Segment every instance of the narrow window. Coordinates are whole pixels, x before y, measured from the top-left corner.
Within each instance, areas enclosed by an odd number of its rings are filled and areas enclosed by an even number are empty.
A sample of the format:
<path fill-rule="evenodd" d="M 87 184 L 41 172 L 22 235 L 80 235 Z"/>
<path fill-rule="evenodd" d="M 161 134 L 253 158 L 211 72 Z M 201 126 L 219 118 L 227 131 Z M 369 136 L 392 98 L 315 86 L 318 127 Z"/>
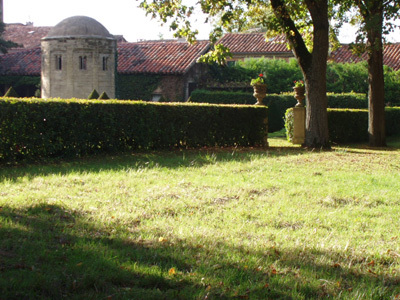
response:
<path fill-rule="evenodd" d="M 62 70 L 62 56 L 60 55 L 56 55 L 55 58 L 55 62 L 56 70 Z"/>
<path fill-rule="evenodd" d="M 87 68 L 87 57 L 85 56 L 79 56 L 79 69 L 82 70 L 86 70 Z"/>
<path fill-rule="evenodd" d="M 104 71 L 108 70 L 108 57 L 104 56 L 103 55 L 102 64 L 102 70 Z"/>

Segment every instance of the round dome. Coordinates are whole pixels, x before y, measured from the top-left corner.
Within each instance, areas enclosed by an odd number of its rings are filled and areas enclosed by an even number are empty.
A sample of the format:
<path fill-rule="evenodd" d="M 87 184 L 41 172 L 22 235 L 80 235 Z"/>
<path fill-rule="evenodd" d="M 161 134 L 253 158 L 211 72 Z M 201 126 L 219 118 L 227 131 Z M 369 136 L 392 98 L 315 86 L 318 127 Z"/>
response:
<path fill-rule="evenodd" d="M 114 39 L 114 38 L 103 25 L 94 19 L 89 17 L 83 16 L 74 16 L 63 20 L 51 29 L 48 34 L 45 38 L 75 37 L 91 37 L 110 38 Z"/>

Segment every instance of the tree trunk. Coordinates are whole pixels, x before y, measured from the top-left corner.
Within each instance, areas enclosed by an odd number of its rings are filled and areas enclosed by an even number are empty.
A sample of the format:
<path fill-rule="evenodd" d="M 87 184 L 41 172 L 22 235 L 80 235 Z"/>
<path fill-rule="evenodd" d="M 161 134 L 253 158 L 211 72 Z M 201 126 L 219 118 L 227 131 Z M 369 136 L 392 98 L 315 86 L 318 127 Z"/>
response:
<path fill-rule="evenodd" d="M 385 118 L 384 85 L 383 56 L 382 30 L 383 22 L 383 12 L 382 3 L 377 2 L 377 6 L 371 9 L 371 14 L 368 16 L 369 20 L 366 20 L 369 27 L 367 31 L 368 49 L 368 59 L 369 103 L 369 122 L 368 126 L 369 140 L 369 145 L 375 147 L 382 147 L 386 146 Z"/>
<path fill-rule="evenodd" d="M 306 127 L 306 138 L 303 146 L 311 148 L 330 148 L 329 137 L 327 113 L 326 79 L 327 59 L 329 47 L 329 33 L 328 4 L 328 0 L 304 0 L 313 21 L 313 50 L 311 54 L 307 48 L 301 35 L 297 29 L 286 8 L 284 1 L 280 0 L 271 0 L 271 5 L 276 16 L 282 27 L 294 54 L 297 59 L 304 76 L 306 88 L 307 104 Z"/>
<path fill-rule="evenodd" d="M 306 125 L 306 133 L 305 146 L 316 148 L 330 148 L 329 137 L 327 109 L 326 81 L 327 61 L 329 46 L 329 29 L 328 6 L 327 1 L 317 1 L 305 0 L 306 3 L 312 17 L 314 29 L 313 34 L 313 49 L 311 62 L 307 68 L 302 68 L 306 83 L 307 106 Z"/>
<path fill-rule="evenodd" d="M 326 64 L 315 61 L 310 68 L 304 72 L 304 74 L 306 85 L 307 107 L 306 112 L 306 136 L 304 146 L 314 148 L 330 149 L 329 138 L 327 107 L 326 84 Z"/>
<path fill-rule="evenodd" d="M 326 79 L 327 59 L 329 47 L 329 33 L 328 4 L 328 0 L 304 0 L 313 22 L 313 49 L 311 53 L 307 48 L 302 36 L 299 32 L 288 11 L 285 2 L 281 0 L 271 0 L 271 6 L 283 30 L 302 71 L 305 80 L 307 101 L 306 130 L 306 138 L 303 146 L 311 148 L 330 148 L 329 137 L 327 113 Z"/>

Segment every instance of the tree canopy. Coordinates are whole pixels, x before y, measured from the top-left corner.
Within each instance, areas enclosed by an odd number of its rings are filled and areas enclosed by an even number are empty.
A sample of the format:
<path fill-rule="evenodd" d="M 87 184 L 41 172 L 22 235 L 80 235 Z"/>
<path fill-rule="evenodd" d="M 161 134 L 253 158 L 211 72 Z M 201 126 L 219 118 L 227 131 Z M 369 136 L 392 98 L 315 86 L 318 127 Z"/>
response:
<path fill-rule="evenodd" d="M 393 27 L 393 23 L 388 21 L 398 16 L 400 0 L 349 0 L 343 1 L 331 0 L 200 0 L 195 3 L 189 1 L 175 0 L 143 0 L 140 5 L 148 13 L 164 22 L 170 22 L 170 27 L 176 32 L 176 36 L 184 36 L 191 42 L 195 42 L 196 30 L 192 30 L 189 18 L 194 12 L 199 11 L 207 15 L 206 21 L 213 21 L 214 28 L 210 35 L 211 42 L 215 43 L 224 32 L 240 31 L 244 29 L 259 26 L 266 28 L 269 34 L 283 34 L 295 56 L 302 71 L 306 85 L 307 103 L 306 132 L 306 139 L 305 146 L 329 148 L 329 140 L 327 124 L 326 72 L 329 47 L 336 42 L 335 34 L 344 21 L 359 25 L 359 33 L 356 41 L 366 41 L 364 50 L 368 50 L 370 121 L 369 126 L 370 144 L 378 146 L 385 146 L 384 133 L 384 94 L 382 40 L 382 34 L 389 32 Z M 213 51 L 202 58 L 204 62 L 217 61 L 222 64 L 225 58 L 230 55 L 229 49 L 218 43 Z M 330 22 L 335 15 L 337 26 L 331 26 Z M 357 10 L 359 14 L 353 13 Z"/>
<path fill-rule="evenodd" d="M 2 38 L 2 35 L 5 29 L 5 24 L 2 22 L 0 22 L 0 53 L 7 53 L 8 49 L 13 47 L 17 47 L 18 45 L 18 44 L 11 41 L 7 41 Z"/>

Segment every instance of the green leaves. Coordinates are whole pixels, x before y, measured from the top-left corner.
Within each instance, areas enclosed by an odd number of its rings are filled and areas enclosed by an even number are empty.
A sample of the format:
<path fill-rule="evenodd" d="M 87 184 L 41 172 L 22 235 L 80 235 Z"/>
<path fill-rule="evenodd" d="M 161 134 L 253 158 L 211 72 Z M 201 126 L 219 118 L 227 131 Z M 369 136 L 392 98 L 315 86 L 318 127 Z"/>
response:
<path fill-rule="evenodd" d="M 232 55 L 228 48 L 222 45 L 222 44 L 219 44 L 215 45 L 214 50 L 210 51 L 198 59 L 198 62 L 212 64 L 216 62 L 220 65 L 222 65 L 226 64 L 226 59 L 232 57 Z"/>
<path fill-rule="evenodd" d="M 162 149 L 209 146 L 245 146 L 257 144 L 262 144 L 265 132 L 264 120 L 267 115 L 267 107 L 241 106 L 225 106 L 190 104 L 158 104 L 142 102 L 107 100 L 109 101 L 89 100 L 24 99 L 4 98 L 0 100 L 0 161 L 15 161 L 23 159 L 34 160 L 45 159 L 51 157 L 77 157 L 102 153 L 112 153 L 142 149 Z"/>

